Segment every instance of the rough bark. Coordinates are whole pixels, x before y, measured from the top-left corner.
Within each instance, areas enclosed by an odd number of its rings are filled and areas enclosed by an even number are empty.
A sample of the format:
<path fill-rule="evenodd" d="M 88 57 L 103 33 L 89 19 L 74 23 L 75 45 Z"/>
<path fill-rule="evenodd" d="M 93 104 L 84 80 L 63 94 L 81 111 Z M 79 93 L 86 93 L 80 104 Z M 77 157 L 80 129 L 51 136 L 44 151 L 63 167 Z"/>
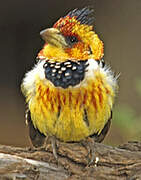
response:
<path fill-rule="evenodd" d="M 47 150 L 42 149 L 22 148 L 0 145 L 0 179 L 12 180 L 20 179 L 33 180 L 70 180 L 74 179 L 94 180 L 92 179 L 101 180 L 114 180 L 118 179 L 123 180 L 136 180 L 141 179 L 141 142 L 129 142 L 129 143 L 122 145 L 118 147 L 111 147 L 103 144 L 95 143 L 94 147 L 95 149 L 95 155 L 96 159 L 94 163 L 87 167 L 88 162 L 87 151 L 85 147 L 78 143 L 67 144 L 63 143 L 57 143 L 58 147 L 58 165 L 52 153 L 52 150 L 49 144 Z"/>

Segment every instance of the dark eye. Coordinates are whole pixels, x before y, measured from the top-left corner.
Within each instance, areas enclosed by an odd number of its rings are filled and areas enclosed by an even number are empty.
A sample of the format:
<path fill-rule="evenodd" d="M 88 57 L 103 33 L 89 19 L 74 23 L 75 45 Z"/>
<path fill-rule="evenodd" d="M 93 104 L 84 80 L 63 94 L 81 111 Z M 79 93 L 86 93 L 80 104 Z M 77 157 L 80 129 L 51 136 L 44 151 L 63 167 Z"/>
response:
<path fill-rule="evenodd" d="M 74 36 L 70 36 L 69 39 L 71 43 L 73 43 L 78 42 L 78 41 L 77 37 Z"/>
<path fill-rule="evenodd" d="M 66 42 L 70 45 L 72 45 L 78 42 L 78 38 L 75 36 L 66 36 L 65 39 L 66 37 Z"/>

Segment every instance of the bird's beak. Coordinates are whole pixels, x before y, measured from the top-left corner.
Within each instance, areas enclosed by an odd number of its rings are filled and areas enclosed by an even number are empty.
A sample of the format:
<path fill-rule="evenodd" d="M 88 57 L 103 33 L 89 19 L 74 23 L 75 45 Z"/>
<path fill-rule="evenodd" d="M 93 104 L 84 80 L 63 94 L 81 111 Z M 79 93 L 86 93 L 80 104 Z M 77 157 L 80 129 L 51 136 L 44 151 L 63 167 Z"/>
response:
<path fill-rule="evenodd" d="M 57 47 L 67 48 L 66 47 L 68 46 L 63 35 L 62 35 L 58 29 L 54 28 L 49 28 L 47 29 L 46 29 L 40 32 L 40 34 L 43 40 L 45 40 L 45 42 Z"/>

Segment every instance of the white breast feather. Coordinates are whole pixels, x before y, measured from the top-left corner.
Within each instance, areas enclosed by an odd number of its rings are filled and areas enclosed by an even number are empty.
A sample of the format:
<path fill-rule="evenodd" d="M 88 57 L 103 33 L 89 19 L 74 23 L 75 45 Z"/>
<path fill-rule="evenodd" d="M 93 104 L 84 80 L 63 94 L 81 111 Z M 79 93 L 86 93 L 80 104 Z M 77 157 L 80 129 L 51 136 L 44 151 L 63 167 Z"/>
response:
<path fill-rule="evenodd" d="M 86 86 L 87 84 L 87 79 L 91 78 L 95 78 L 94 75 L 94 71 L 99 71 L 103 74 L 104 74 L 108 84 L 112 86 L 114 88 L 116 85 L 117 78 L 113 76 L 115 75 L 113 73 L 110 68 L 110 67 L 105 66 L 103 69 L 100 65 L 99 66 L 95 59 L 89 59 L 88 62 L 89 66 L 87 67 L 87 71 L 85 75 L 85 79 L 78 85 L 77 85 L 72 88 L 80 88 L 82 86 Z M 42 80 L 46 81 L 44 70 L 43 66 L 45 62 L 43 59 L 42 61 L 41 61 L 33 67 L 34 68 L 27 73 L 26 74 L 22 84 L 23 88 L 27 91 L 34 92 L 35 88 L 35 82 L 37 77 L 38 77 Z"/>

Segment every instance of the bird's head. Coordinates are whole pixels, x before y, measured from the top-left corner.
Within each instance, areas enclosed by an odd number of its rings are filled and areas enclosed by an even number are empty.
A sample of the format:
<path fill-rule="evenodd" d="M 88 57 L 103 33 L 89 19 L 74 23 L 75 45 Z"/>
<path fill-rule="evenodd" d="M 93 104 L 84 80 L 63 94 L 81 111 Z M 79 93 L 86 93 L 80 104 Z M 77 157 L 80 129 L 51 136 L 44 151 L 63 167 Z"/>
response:
<path fill-rule="evenodd" d="M 64 61 L 67 59 L 74 60 L 72 59 L 79 60 L 84 60 L 91 59 L 100 60 L 103 56 L 103 43 L 99 38 L 97 34 L 93 31 L 93 20 L 94 22 L 93 14 L 93 10 L 86 7 L 80 10 L 76 9 L 70 12 L 64 17 L 59 19 L 53 26 L 53 28 L 49 28 L 44 30 L 40 33 L 42 37 L 45 41 L 45 44 L 42 50 L 39 52 L 38 57 L 43 57 L 54 60 L 60 61 Z"/>

